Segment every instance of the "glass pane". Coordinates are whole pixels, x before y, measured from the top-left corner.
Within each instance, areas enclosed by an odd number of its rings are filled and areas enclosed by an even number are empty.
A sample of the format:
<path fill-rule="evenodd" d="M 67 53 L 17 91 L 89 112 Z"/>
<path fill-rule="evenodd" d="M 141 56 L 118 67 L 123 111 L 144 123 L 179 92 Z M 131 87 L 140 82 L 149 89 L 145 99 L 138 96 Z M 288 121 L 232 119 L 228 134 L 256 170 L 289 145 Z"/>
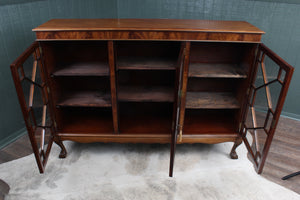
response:
<path fill-rule="evenodd" d="M 283 70 L 279 70 L 278 73 L 278 77 L 277 78 L 283 83 L 285 78 L 286 72 Z"/>
<path fill-rule="evenodd" d="M 265 60 L 266 75 L 269 82 L 273 81 L 273 83 L 269 84 L 268 87 L 268 88 L 270 92 L 270 105 L 271 105 L 273 110 L 275 110 L 277 105 L 282 86 L 278 80 L 277 78 L 278 78 L 282 81 L 284 80 L 285 72 L 284 70 L 280 70 L 280 67 L 273 61 L 268 57 L 266 57 Z"/>
<path fill-rule="evenodd" d="M 277 106 L 280 94 L 282 87 L 282 85 L 277 81 L 269 85 L 270 94 L 271 98 L 272 105 L 272 109 L 275 111 Z"/>
<path fill-rule="evenodd" d="M 250 107 L 249 107 L 246 121 L 247 133 L 246 139 L 247 139 L 252 151 L 254 155 L 254 158 L 258 164 L 261 158 L 263 149 L 266 142 L 268 138 L 268 133 L 272 125 L 273 117 L 274 117 L 272 112 L 275 112 L 276 108 L 279 98 L 282 87 L 280 81 L 283 82 L 285 75 L 285 71 L 279 69 L 281 68 L 268 57 L 266 56 L 262 65 L 258 65 L 257 75 L 254 84 L 255 89 L 250 92 Z"/>
<path fill-rule="evenodd" d="M 277 79 L 278 72 L 280 68 L 279 67 L 276 63 L 267 56 L 265 56 L 264 62 L 265 66 L 265 70 L 267 77 L 268 81 L 271 81 Z"/>
<path fill-rule="evenodd" d="M 265 131 L 268 132 L 270 131 L 268 130 L 270 130 L 273 119 L 273 115 L 270 111 L 269 109 L 267 117 L 265 120 Z"/>
<path fill-rule="evenodd" d="M 41 87 L 43 83 L 42 81 L 40 68 L 37 62 L 34 61 L 34 57 L 30 56 L 23 64 L 23 68 L 19 68 L 18 70 L 20 78 L 25 78 L 21 83 L 26 102 L 28 108 L 31 107 L 30 115 L 29 119 L 31 124 L 34 131 L 34 135 L 39 151 L 40 155 L 42 159 L 47 150 L 47 144 L 49 143 L 51 134 L 51 129 L 48 127 L 52 126 L 48 111 L 44 105 L 47 101 L 46 102 L 45 90 Z M 45 124 L 43 124 L 43 119 L 45 120 Z M 45 117 L 43 116 L 45 111 Z"/>
<path fill-rule="evenodd" d="M 255 127 L 264 127 L 264 123 L 265 119 L 267 116 L 268 106 L 268 102 L 266 96 L 265 88 L 262 88 L 256 91 L 256 96 L 254 104 L 253 116 L 253 120 L 255 120 L 256 126 L 252 126 Z"/>
<path fill-rule="evenodd" d="M 34 60 L 33 56 L 29 56 L 27 60 L 23 63 L 23 69 L 25 76 L 26 77 L 31 80 L 32 78 L 32 72 Z"/>

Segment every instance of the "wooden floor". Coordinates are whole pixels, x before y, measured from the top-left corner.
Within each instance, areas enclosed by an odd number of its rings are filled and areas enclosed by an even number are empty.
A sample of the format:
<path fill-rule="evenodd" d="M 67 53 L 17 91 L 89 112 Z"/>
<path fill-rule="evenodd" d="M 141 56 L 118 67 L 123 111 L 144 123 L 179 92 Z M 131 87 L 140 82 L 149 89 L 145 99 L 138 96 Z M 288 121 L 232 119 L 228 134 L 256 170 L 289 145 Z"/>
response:
<path fill-rule="evenodd" d="M 268 156 L 262 176 L 274 182 L 292 190 L 300 194 L 300 175 L 297 176 L 284 181 L 280 179 L 284 176 L 300 170 L 300 121 L 298 121 L 282 117 L 279 122 L 275 136 Z M 32 153 L 30 144 L 27 134 L 16 141 L 6 147 L 0 151 L 0 164 L 16 159 L 23 157 Z"/>
<path fill-rule="evenodd" d="M 281 117 L 277 126 L 276 132 L 274 137 L 272 143 L 266 162 L 262 175 L 264 177 L 274 182 L 292 190 L 300 194 L 300 175 L 294 177 L 287 180 L 281 180 L 282 177 L 295 172 L 300 171 L 300 121 L 290 119 Z"/>

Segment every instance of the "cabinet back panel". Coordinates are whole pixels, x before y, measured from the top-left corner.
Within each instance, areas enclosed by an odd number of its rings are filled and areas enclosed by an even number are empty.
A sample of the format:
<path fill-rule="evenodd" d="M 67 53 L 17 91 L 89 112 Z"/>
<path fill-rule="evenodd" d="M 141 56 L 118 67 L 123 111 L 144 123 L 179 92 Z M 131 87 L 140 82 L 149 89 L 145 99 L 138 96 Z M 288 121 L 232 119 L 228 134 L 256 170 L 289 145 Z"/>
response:
<path fill-rule="evenodd" d="M 236 111 L 232 110 L 206 110 L 208 109 L 202 110 L 191 110 L 187 109 L 185 115 L 185 119 L 183 129 L 183 134 L 205 134 L 209 133 L 216 134 L 220 133 L 221 134 L 225 133 L 224 134 L 237 132 L 237 121 L 236 121 L 234 116 Z"/>
<path fill-rule="evenodd" d="M 60 117 L 57 123 L 59 132 L 66 133 L 113 133 L 113 129 L 112 116 L 111 108 L 65 108 L 63 109 L 58 109 L 60 113 Z"/>
<path fill-rule="evenodd" d="M 49 73 L 53 73 L 57 70 L 61 69 L 67 65 L 77 63 L 86 63 L 87 66 L 89 62 L 90 63 L 104 63 L 102 62 L 108 63 L 108 53 L 107 42 L 101 41 L 75 41 L 77 42 L 70 41 L 52 42 L 42 42 L 41 45 L 44 51 L 47 56 L 47 60 L 51 59 L 51 66 L 49 62 L 48 71 Z"/>
<path fill-rule="evenodd" d="M 118 78 L 119 84 L 124 85 L 149 85 L 156 86 L 154 85 L 165 86 L 173 86 L 175 83 L 175 73 L 174 71 L 170 71 L 150 70 L 121 70 L 120 72 L 119 70 Z"/>
<path fill-rule="evenodd" d="M 154 134 L 171 134 L 172 122 L 173 103 L 119 103 L 120 119 L 120 133 L 135 134 L 149 133 Z"/>
<path fill-rule="evenodd" d="M 190 62 L 193 63 L 240 63 L 245 54 L 249 51 L 249 47 L 253 46 L 253 44 L 231 43 L 223 43 L 201 42 L 192 42 L 191 45 L 190 58 Z"/>
<path fill-rule="evenodd" d="M 136 42 L 132 41 L 128 42 L 124 41 L 119 41 L 117 42 L 116 43 L 116 49 L 117 57 L 123 57 L 121 56 L 129 57 L 133 56 L 140 57 L 138 56 L 147 57 L 172 57 L 177 58 L 179 54 L 180 46 L 180 42 L 167 42 L 147 41 L 138 41 Z"/>
<path fill-rule="evenodd" d="M 52 96 L 54 100 L 54 104 L 55 104 L 60 100 L 61 96 L 65 95 L 66 92 L 83 91 L 101 91 L 105 93 L 110 93 L 110 85 L 109 78 L 107 77 L 57 77 L 52 80 L 52 87 L 53 89 Z"/>
<path fill-rule="evenodd" d="M 99 90 L 106 89 L 110 90 L 110 86 L 109 77 L 56 77 L 55 80 L 59 86 L 61 88 L 67 90 L 72 90 L 76 89 L 81 90 Z"/>
<path fill-rule="evenodd" d="M 237 87 L 236 86 L 240 84 L 243 80 L 237 79 L 233 79 L 209 78 L 189 78 L 187 87 L 187 91 L 200 92 L 235 92 Z"/>

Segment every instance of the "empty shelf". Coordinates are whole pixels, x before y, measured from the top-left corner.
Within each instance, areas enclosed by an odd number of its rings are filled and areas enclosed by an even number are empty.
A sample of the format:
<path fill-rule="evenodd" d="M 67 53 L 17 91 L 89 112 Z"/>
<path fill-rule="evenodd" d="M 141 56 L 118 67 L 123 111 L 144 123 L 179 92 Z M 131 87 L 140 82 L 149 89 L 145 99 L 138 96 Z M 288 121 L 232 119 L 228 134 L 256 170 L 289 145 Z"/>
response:
<path fill-rule="evenodd" d="M 170 58 L 165 58 L 147 57 L 122 57 L 118 59 L 117 63 L 118 69 L 137 70 L 175 70 L 176 68 L 176 63 L 177 63 L 176 59 Z"/>
<path fill-rule="evenodd" d="M 187 92 L 186 101 L 186 108 L 193 109 L 236 109 L 240 108 L 240 107 L 239 103 L 235 97 L 232 93 L 220 92 Z"/>
<path fill-rule="evenodd" d="M 59 127 L 60 127 L 58 131 L 59 134 L 63 133 L 84 134 L 92 133 L 99 134 L 104 133 L 106 134 L 113 133 L 113 127 L 112 114 L 111 109 L 105 108 L 67 108 L 62 110 L 62 121 L 59 122 Z"/>
<path fill-rule="evenodd" d="M 120 86 L 118 93 L 118 98 L 120 101 L 137 102 L 173 102 L 174 100 L 174 92 L 173 88 L 169 87 L 165 87 L 135 86 Z"/>
<path fill-rule="evenodd" d="M 247 76 L 245 72 L 241 67 L 236 64 L 219 64 L 199 63 L 190 63 L 189 72 L 189 77 L 193 77 L 212 78 L 246 78 Z"/>
<path fill-rule="evenodd" d="M 183 129 L 183 134 L 236 134 L 237 132 L 237 128 L 235 118 L 235 112 L 232 110 L 225 109 L 227 110 L 187 110 L 185 114 L 185 117 Z"/>
<path fill-rule="evenodd" d="M 53 75 L 56 76 L 109 76 L 109 67 L 108 63 L 104 62 L 93 62 L 91 63 L 88 62 L 84 63 L 75 63 L 67 65 L 60 66 L 60 69 L 54 72 Z"/>
<path fill-rule="evenodd" d="M 57 104 L 58 106 L 83 107 L 111 107 L 111 103 L 110 94 L 99 91 L 77 91 L 75 92 L 67 93 L 62 96 L 61 101 Z"/>

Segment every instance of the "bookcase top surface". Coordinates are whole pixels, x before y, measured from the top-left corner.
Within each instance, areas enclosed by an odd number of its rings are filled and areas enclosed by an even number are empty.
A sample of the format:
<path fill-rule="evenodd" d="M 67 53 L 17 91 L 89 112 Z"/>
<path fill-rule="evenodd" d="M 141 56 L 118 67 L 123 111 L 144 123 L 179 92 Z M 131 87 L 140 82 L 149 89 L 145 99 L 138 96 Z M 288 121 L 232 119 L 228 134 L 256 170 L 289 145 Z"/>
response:
<path fill-rule="evenodd" d="M 198 20 L 176 19 L 53 19 L 33 29 L 33 31 L 37 32 L 42 31 L 106 31 L 104 30 L 111 31 L 176 31 L 199 32 L 216 32 L 239 33 L 245 33 L 264 34 L 265 32 L 256 27 L 249 23 L 244 21 L 228 21 L 206 20 Z"/>

